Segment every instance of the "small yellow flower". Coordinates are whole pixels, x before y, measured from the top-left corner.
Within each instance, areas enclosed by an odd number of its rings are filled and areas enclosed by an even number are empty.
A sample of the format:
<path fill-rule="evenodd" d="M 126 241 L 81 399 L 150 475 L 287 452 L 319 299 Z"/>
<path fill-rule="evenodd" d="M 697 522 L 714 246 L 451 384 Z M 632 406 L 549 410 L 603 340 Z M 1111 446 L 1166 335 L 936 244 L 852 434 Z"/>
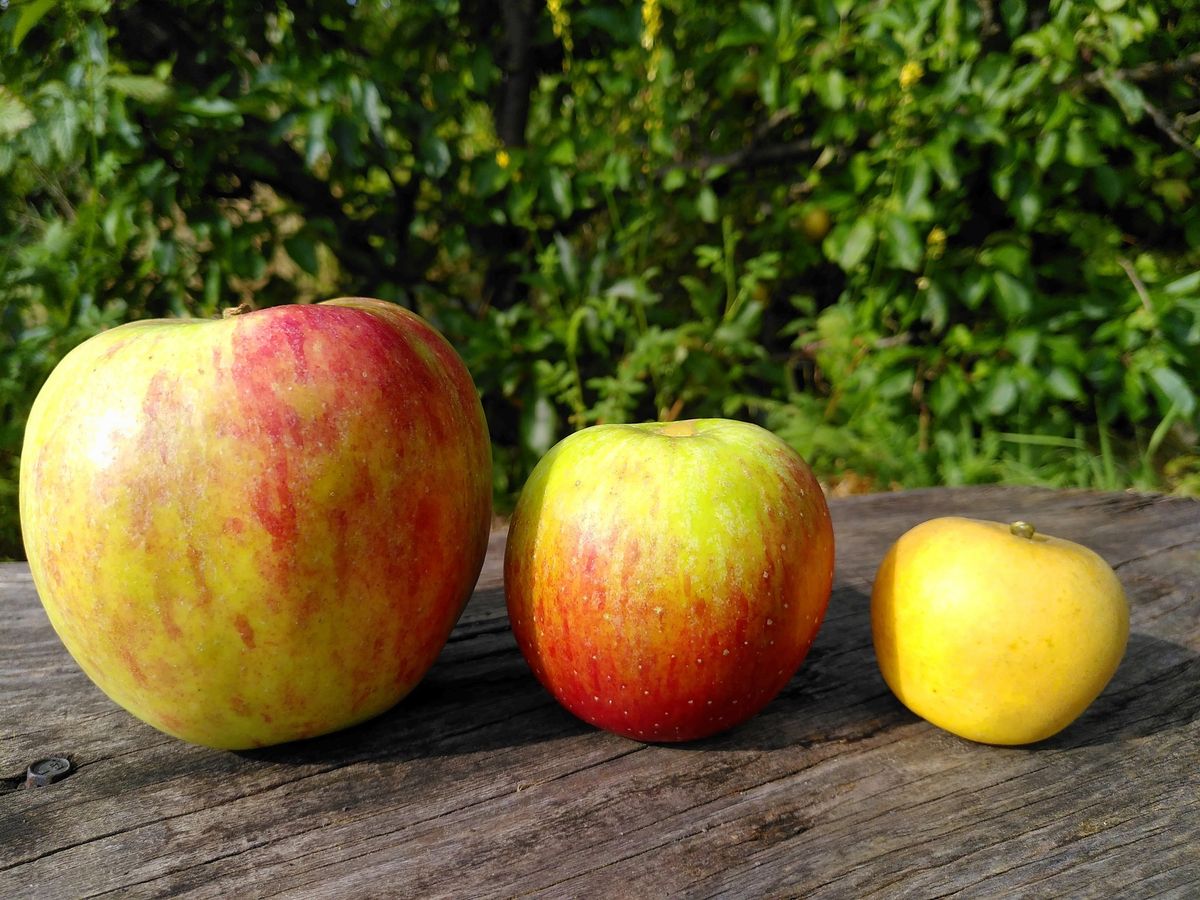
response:
<path fill-rule="evenodd" d="M 662 24 L 662 18 L 659 0 L 643 0 L 642 11 L 642 18 L 644 27 L 641 39 L 644 50 L 651 51 L 655 48 Z"/>
<path fill-rule="evenodd" d="M 562 33 L 565 18 L 562 6 L 562 0 L 548 0 L 547 5 L 551 19 L 553 32 L 556 37 L 560 37 Z"/>
<path fill-rule="evenodd" d="M 927 237 L 928 256 L 933 259 L 937 259 L 941 257 L 944 251 L 947 240 L 947 232 L 940 226 L 936 226 L 932 228 Z"/>
<path fill-rule="evenodd" d="M 552 29 L 555 36 L 561 39 L 564 49 L 569 56 L 573 50 L 573 37 L 571 31 L 570 14 L 564 9 L 563 0 L 547 0 L 547 8 L 551 18 Z"/>
<path fill-rule="evenodd" d="M 918 290 L 923 291 L 928 290 L 931 285 L 931 282 L 929 278 L 925 276 L 921 276 L 916 281 L 916 286 Z"/>
<path fill-rule="evenodd" d="M 921 64 L 910 60 L 903 65 L 900 71 L 899 82 L 902 89 L 906 91 L 910 90 L 914 85 L 920 81 L 924 74 L 924 70 Z"/>
<path fill-rule="evenodd" d="M 496 154 L 496 162 L 502 169 L 506 169 L 509 167 L 511 160 L 509 153 L 505 150 L 501 149 Z"/>

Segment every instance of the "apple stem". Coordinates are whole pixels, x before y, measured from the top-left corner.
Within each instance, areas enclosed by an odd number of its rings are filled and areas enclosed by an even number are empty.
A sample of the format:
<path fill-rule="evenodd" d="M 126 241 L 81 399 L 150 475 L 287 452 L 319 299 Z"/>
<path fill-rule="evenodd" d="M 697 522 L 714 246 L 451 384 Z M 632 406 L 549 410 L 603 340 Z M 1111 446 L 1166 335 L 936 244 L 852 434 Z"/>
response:
<path fill-rule="evenodd" d="M 1010 532 L 1014 535 L 1028 539 L 1032 539 L 1034 537 L 1036 530 L 1032 524 L 1024 521 L 1017 521 L 1010 524 Z"/>
<path fill-rule="evenodd" d="M 224 309 L 222 313 L 222 318 L 227 319 L 236 316 L 243 315 L 252 311 L 252 307 L 248 304 L 242 303 L 234 307 L 229 307 Z"/>

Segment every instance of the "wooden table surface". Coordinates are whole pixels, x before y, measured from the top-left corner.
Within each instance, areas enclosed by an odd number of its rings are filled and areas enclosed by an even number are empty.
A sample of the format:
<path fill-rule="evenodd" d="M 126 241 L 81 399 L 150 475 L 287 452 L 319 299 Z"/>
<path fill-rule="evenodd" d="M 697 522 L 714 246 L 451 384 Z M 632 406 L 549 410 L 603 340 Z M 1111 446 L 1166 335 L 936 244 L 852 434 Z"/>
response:
<path fill-rule="evenodd" d="M 9 776 L 0 787 L 0 896 L 79 897 L 98 895 L 456 897 L 527 895 L 641 897 L 665 896 L 978 897 L 1200 897 L 1200 502 L 1142 495 L 978 488 L 855 497 L 832 503 L 838 545 L 837 576 L 828 616 L 809 658 L 784 693 L 752 721 L 722 736 L 682 746 L 646 745 L 597 731 L 561 710 L 532 678 L 507 627 L 501 585 L 502 534 L 496 534 L 476 593 L 436 666 L 410 698 L 373 722 L 325 738 L 254 752 L 221 752 L 184 744 L 144 726 L 111 703 L 78 670 L 51 630 L 23 564 L 0 566 L 0 776 Z M 1040 531 L 1087 543 L 1114 565 L 1132 601 L 1132 633 L 1126 657 L 1109 688 L 1084 716 L 1059 736 L 1031 748 L 1000 748 L 964 742 L 915 718 L 890 695 L 877 670 L 870 641 L 868 599 L 874 570 L 890 542 L 920 520 L 946 514 L 1035 521 Z M 68 755 L 76 770 L 55 785 L 17 789 L 29 762 Z"/>

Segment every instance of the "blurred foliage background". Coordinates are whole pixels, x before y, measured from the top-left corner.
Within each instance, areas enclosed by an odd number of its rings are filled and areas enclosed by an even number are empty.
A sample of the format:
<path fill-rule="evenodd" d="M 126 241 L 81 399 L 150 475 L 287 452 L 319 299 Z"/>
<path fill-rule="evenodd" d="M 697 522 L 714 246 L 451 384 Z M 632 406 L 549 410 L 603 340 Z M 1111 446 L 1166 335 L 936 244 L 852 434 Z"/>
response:
<path fill-rule="evenodd" d="M 991 481 L 1200 492 L 1196 374 L 1200 369 L 1200 8 L 1188 0 L 832 0 L 714 3 L 685 0 L 331 0 L 302 3 L 232 0 L 0 0 L 0 555 L 21 556 L 15 497 L 23 421 L 40 383 L 67 350 L 97 331 L 136 317 L 212 314 L 243 301 L 259 306 L 359 293 L 394 300 L 427 315 L 459 348 L 480 387 L 495 443 L 497 505 L 509 506 L 533 462 L 564 433 L 596 422 L 704 416 L 744 417 L 774 429 L 805 455 L 834 491 Z"/>

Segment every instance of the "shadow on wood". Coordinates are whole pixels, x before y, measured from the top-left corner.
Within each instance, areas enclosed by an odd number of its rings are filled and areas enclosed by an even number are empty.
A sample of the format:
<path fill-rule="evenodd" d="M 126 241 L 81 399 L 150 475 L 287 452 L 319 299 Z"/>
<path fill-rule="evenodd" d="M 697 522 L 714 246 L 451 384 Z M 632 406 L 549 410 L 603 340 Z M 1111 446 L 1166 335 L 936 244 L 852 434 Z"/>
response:
<path fill-rule="evenodd" d="M 1163 734 L 1195 723 L 1200 717 L 1200 656 L 1185 646 L 1143 633 L 1131 633 L 1124 659 L 1113 679 L 1101 695 L 1078 720 L 1060 733 L 1037 745 L 1037 749 L 1058 750 L 1097 746 Z"/>

